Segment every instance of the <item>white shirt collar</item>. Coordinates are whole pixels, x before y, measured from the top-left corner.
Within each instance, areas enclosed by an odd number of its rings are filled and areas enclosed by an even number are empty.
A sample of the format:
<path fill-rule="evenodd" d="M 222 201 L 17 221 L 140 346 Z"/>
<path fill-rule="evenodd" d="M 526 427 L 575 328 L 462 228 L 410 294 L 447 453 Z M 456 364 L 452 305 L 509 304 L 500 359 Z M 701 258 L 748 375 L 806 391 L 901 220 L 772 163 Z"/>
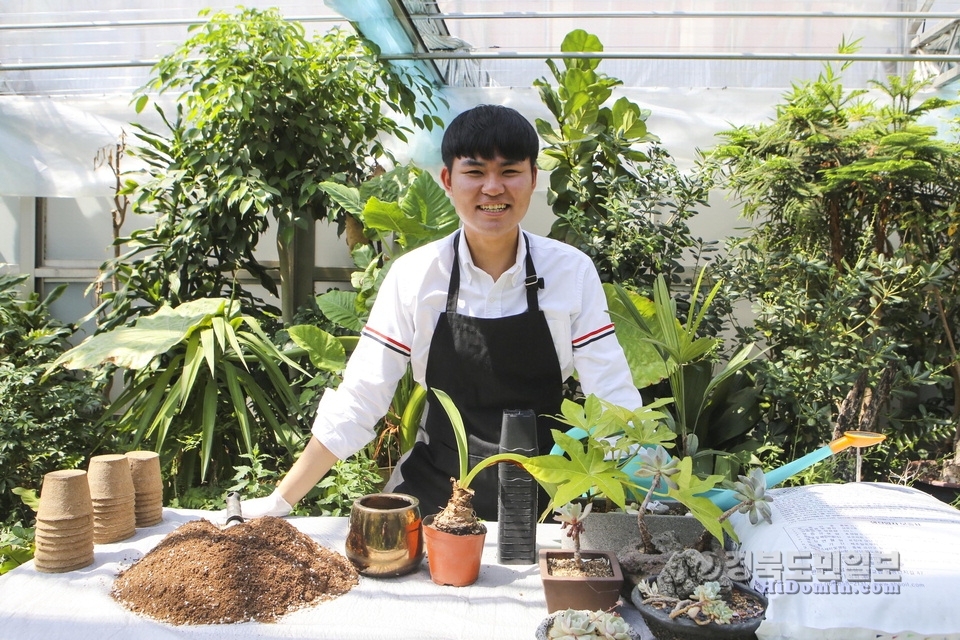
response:
<path fill-rule="evenodd" d="M 524 265 L 527 252 L 526 244 L 522 228 L 518 227 L 520 232 L 515 262 L 503 275 L 509 276 L 514 286 L 525 279 L 525 272 Z M 461 229 L 458 240 L 461 266 L 461 277 L 465 282 L 470 283 L 475 275 L 481 271 L 474 263 L 466 241 L 465 236 Z"/>

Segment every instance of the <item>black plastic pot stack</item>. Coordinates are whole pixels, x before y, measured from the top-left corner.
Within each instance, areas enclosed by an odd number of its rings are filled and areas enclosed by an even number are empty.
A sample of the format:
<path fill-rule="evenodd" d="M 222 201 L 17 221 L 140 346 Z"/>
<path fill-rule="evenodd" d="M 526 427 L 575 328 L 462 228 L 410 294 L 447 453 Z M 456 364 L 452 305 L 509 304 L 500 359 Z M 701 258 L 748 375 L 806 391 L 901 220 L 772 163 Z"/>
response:
<path fill-rule="evenodd" d="M 498 467 L 499 479 L 498 514 L 498 561 L 502 564 L 533 564 L 537 563 L 536 532 L 538 509 L 538 484 L 521 466 L 501 463 Z M 505 410 L 503 414 L 500 444 L 499 449 L 501 453 L 512 453 L 535 457 L 538 452 L 536 416 L 532 410 Z"/>

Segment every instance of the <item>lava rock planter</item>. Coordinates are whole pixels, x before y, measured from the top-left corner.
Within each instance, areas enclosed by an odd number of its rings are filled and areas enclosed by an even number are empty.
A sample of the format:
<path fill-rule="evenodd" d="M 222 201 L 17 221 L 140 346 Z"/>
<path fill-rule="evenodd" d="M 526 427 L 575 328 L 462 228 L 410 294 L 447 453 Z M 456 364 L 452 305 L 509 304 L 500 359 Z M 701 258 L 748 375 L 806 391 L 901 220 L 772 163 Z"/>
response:
<path fill-rule="evenodd" d="M 757 629 L 763 620 L 768 602 L 763 595 L 739 583 L 734 583 L 733 588 L 740 596 L 758 603 L 761 610 L 756 615 L 740 620 L 722 624 L 712 621 L 705 624 L 699 624 L 684 614 L 674 618 L 670 617 L 671 607 L 659 607 L 653 604 L 645 604 L 638 586 L 631 593 L 631 602 L 638 609 L 652 634 L 658 640 L 695 640 L 699 639 L 718 640 L 753 640 Z"/>
<path fill-rule="evenodd" d="M 572 551 L 541 549 L 539 556 L 539 565 L 548 611 L 552 613 L 563 609 L 594 610 L 609 610 L 618 603 L 623 582 L 623 576 L 615 554 L 601 551 L 583 551 L 581 555 L 585 561 L 600 558 L 608 561 L 612 575 L 608 577 L 586 576 L 563 576 L 550 574 L 550 559 L 572 559 L 574 554 Z"/>

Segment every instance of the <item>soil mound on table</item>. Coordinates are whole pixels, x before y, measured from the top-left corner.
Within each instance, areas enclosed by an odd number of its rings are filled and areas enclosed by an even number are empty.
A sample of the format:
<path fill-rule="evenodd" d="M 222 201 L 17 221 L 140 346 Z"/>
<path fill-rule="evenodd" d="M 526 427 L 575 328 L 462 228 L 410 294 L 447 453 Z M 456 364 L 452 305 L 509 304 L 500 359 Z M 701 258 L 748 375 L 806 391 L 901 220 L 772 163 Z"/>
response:
<path fill-rule="evenodd" d="M 314 602 L 332 599 L 347 592 L 358 583 L 358 573 L 345 557 L 321 546 L 281 518 L 262 517 L 223 530 L 206 520 L 190 521 L 168 535 L 154 548 L 134 564 L 119 574 L 112 589 L 112 596 L 131 611 L 176 625 L 233 623 L 249 621 L 272 622 L 281 615 Z"/>

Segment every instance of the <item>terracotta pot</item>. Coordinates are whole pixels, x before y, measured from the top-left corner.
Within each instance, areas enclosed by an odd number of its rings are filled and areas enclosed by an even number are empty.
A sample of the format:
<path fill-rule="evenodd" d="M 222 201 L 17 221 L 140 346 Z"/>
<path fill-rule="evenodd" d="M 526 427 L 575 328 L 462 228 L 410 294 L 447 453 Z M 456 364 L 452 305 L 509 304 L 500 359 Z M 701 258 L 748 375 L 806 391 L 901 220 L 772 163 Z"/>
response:
<path fill-rule="evenodd" d="M 623 576 L 615 554 L 611 552 L 601 551 L 582 551 L 581 555 L 584 560 L 604 558 L 609 562 L 613 575 L 609 577 L 567 576 L 555 576 L 550 574 L 548 564 L 550 558 L 569 559 L 574 555 L 572 551 L 540 549 L 539 566 L 545 594 L 548 612 L 552 613 L 564 609 L 597 610 L 608 610 L 617 604 L 623 582 Z"/>
<path fill-rule="evenodd" d="M 434 516 L 430 515 L 423 519 L 423 535 L 431 578 L 436 584 L 448 586 L 466 586 L 474 583 L 478 579 L 486 532 L 472 535 L 456 535 L 438 530 L 433 525 Z"/>
<path fill-rule="evenodd" d="M 760 615 L 745 621 L 720 624 L 713 622 L 703 625 L 699 625 L 684 614 L 673 619 L 669 618 L 669 610 L 657 608 L 643 603 L 639 588 L 634 588 L 631 594 L 631 601 L 640 612 L 652 634 L 658 639 L 689 640 L 701 639 L 708 640 L 751 640 L 755 638 L 755 632 L 765 617 Z M 738 583 L 734 583 L 734 589 L 754 597 L 766 608 L 767 600 L 764 596 L 749 588 Z"/>

